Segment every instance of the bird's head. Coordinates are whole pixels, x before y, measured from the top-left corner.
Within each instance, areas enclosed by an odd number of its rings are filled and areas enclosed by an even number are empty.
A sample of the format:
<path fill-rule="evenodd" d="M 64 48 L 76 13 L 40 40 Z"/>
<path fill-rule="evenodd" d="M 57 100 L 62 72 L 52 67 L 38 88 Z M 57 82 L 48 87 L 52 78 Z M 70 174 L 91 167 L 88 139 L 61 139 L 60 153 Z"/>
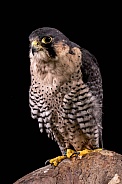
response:
<path fill-rule="evenodd" d="M 31 72 L 35 77 L 39 76 L 39 80 L 41 76 L 44 80 L 48 75 L 48 78 L 55 77 L 60 78 L 59 81 L 65 80 L 64 79 L 64 78 L 68 80 L 71 76 L 72 75 L 80 69 L 81 57 L 81 53 L 80 49 L 78 45 L 72 42 L 62 33 L 58 30 L 54 28 L 46 27 L 42 27 L 44 28 L 39 28 L 35 30 L 31 33 L 29 37 L 30 45 L 30 50 L 29 54 L 31 65 Z"/>
<path fill-rule="evenodd" d="M 54 60 L 55 59 L 58 57 L 59 53 L 61 54 L 63 52 L 68 52 L 69 48 L 69 39 L 62 33 L 58 30 L 54 28 L 44 27 L 43 28 L 39 28 L 35 30 L 31 33 L 29 37 L 30 45 L 30 57 L 33 57 L 35 54 L 38 58 L 39 56 L 41 60 L 48 61 L 52 59 Z"/>

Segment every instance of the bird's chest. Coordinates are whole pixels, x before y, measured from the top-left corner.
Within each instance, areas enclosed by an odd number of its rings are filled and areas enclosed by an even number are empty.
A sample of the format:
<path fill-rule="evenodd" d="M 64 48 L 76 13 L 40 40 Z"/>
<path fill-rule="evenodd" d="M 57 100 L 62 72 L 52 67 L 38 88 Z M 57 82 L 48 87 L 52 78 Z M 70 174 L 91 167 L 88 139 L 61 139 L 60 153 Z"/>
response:
<path fill-rule="evenodd" d="M 92 106 L 92 100 L 91 95 L 88 90 L 87 88 L 80 88 L 76 87 L 71 90 L 70 88 L 70 90 L 67 88 L 63 87 L 63 88 L 59 90 L 55 89 L 55 90 L 50 89 L 46 90 L 42 90 L 38 96 L 40 96 L 40 97 L 37 103 L 38 103 L 39 111 L 39 116 L 43 118 L 45 122 L 50 120 L 51 122 L 56 123 L 61 122 L 59 123 L 66 121 L 70 122 L 79 121 L 79 119 L 78 119 L 80 116 L 80 121 L 82 121 L 82 117 L 84 117 L 84 112 L 86 117 L 86 115 L 90 113 L 87 112 L 90 110 L 90 106 Z"/>
<path fill-rule="evenodd" d="M 87 86 L 83 84 L 82 85 L 80 80 L 76 84 L 75 82 L 70 83 L 70 82 L 63 85 L 59 88 L 58 86 L 53 87 L 51 86 L 43 86 L 42 84 L 40 88 L 37 87 L 31 88 L 30 93 L 30 103 L 32 115 L 33 117 L 38 119 L 39 122 L 45 122 L 43 123 L 51 122 L 54 126 L 61 124 L 61 126 L 65 123 L 69 125 L 75 122 L 80 123 L 91 119 L 91 113 L 93 102 L 92 96 Z"/>
<path fill-rule="evenodd" d="M 68 101 L 66 98 L 67 94 L 69 94 L 71 90 L 69 85 L 64 85 L 66 86 L 62 86 L 60 89 L 57 87 L 53 88 L 49 86 L 41 86 L 40 90 L 39 88 L 32 90 L 31 89 L 30 97 L 30 104 L 34 104 L 33 105 L 31 109 L 33 113 L 35 111 L 32 109 L 36 109 L 37 107 L 37 113 L 35 110 L 36 115 L 37 115 L 36 117 L 39 121 L 47 123 L 47 122 L 51 122 L 56 125 L 56 124 L 60 123 L 61 125 L 64 121 L 64 119 L 66 116 L 65 112 L 67 111 L 67 108 L 69 108 L 71 104 L 71 98 L 70 96 Z M 33 101 L 31 101 L 32 98 Z"/>
<path fill-rule="evenodd" d="M 45 87 L 42 86 L 41 89 L 38 89 L 35 94 L 35 90 L 30 93 L 30 100 L 33 96 L 33 103 L 34 101 L 32 108 L 32 112 L 33 110 L 33 109 L 37 107 L 37 118 L 39 121 L 43 121 L 45 123 L 49 122 L 58 123 L 59 119 L 61 119 L 63 111 L 63 102 L 64 96 L 65 94 L 60 91 L 58 90 L 60 89 L 49 87 L 49 86 L 45 88 Z M 31 104 L 31 101 L 30 102 Z"/>

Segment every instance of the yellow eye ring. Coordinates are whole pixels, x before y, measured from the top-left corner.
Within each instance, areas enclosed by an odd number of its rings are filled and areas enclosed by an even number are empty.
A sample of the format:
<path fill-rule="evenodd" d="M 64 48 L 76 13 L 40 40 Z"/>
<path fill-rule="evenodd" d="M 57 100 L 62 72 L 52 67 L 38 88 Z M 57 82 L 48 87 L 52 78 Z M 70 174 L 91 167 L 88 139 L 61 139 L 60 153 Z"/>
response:
<path fill-rule="evenodd" d="M 45 44 L 48 44 L 52 42 L 52 37 L 50 36 L 46 36 L 42 38 L 41 42 Z"/>

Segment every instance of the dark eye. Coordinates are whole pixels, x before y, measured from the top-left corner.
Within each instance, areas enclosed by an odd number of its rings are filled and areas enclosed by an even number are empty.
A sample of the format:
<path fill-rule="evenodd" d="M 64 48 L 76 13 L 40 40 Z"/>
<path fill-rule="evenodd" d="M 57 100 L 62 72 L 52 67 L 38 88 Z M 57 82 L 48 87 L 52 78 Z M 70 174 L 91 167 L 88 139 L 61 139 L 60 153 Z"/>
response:
<path fill-rule="evenodd" d="M 48 44 L 52 42 L 52 37 L 48 36 L 44 36 L 46 37 L 43 37 L 41 41 L 43 42 L 41 43 Z"/>

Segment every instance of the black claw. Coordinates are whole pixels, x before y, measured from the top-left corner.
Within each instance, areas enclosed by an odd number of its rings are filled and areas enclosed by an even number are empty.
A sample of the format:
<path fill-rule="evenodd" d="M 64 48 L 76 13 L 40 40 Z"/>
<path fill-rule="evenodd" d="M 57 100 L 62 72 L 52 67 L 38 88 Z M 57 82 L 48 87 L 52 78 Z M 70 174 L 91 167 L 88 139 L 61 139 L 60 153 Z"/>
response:
<path fill-rule="evenodd" d="M 62 155 L 67 156 L 67 152 L 63 152 L 65 153 Z"/>
<path fill-rule="evenodd" d="M 50 159 L 49 159 L 45 162 L 45 166 L 46 165 L 50 164 Z"/>
<path fill-rule="evenodd" d="M 69 157 L 72 158 L 74 154 L 75 156 L 76 154 L 76 157 L 81 153 L 79 152 L 75 152 Z"/>

